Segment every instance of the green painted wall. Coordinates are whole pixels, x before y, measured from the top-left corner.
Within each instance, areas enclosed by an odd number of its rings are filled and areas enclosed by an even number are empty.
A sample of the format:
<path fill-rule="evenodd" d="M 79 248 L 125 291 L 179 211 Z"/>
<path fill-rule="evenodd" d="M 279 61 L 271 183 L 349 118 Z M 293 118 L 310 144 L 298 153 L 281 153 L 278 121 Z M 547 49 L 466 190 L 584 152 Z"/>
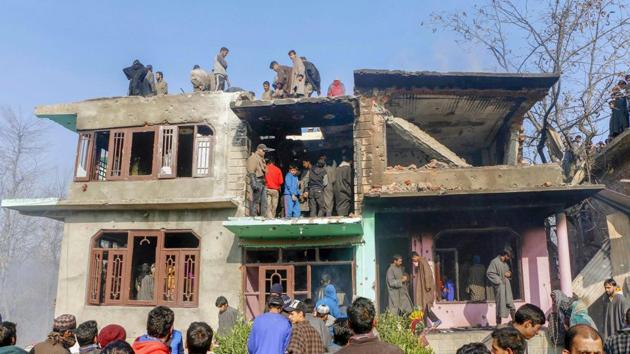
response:
<path fill-rule="evenodd" d="M 376 293 L 375 289 L 376 281 L 376 260 L 375 237 L 375 215 L 374 210 L 370 207 L 366 206 L 363 212 L 363 237 L 364 243 L 356 248 L 356 295 L 368 298 L 376 301 Z"/>

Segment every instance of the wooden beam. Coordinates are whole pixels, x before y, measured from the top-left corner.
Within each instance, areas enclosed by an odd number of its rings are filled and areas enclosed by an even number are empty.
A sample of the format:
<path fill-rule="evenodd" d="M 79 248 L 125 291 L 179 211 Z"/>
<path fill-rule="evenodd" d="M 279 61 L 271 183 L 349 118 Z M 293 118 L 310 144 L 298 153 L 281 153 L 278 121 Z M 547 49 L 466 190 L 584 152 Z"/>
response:
<path fill-rule="evenodd" d="M 387 125 L 393 129 L 404 139 L 418 147 L 422 152 L 429 156 L 429 158 L 452 164 L 459 167 L 471 167 L 468 163 L 438 141 L 414 124 L 404 119 L 391 116 L 387 116 L 386 121 Z"/>

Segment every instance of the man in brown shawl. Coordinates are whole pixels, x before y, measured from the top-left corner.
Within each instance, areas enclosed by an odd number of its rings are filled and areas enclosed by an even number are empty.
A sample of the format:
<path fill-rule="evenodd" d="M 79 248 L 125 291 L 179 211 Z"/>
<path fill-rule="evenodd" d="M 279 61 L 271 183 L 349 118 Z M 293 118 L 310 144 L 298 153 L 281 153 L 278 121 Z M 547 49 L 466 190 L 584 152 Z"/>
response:
<path fill-rule="evenodd" d="M 305 94 L 305 86 L 306 82 L 304 79 L 300 80 L 298 79 L 298 75 L 301 75 L 303 79 L 306 77 L 305 72 L 305 66 L 301 58 L 297 56 L 295 50 L 289 50 L 288 54 L 293 63 L 291 74 L 291 84 L 292 82 L 291 90 L 295 89 L 295 92 L 299 94 Z"/>
<path fill-rule="evenodd" d="M 602 333 L 604 340 L 610 336 L 614 335 L 624 327 L 625 314 L 629 307 L 627 302 L 622 293 L 618 289 L 616 281 L 612 278 L 606 280 L 604 283 L 605 293 L 603 296 L 604 305 L 603 324 L 603 333 Z"/>
<path fill-rule="evenodd" d="M 497 325 L 501 324 L 502 318 L 507 318 L 509 315 L 513 320 L 516 310 L 513 301 L 513 295 L 510 281 L 512 276 L 508 263 L 512 257 L 512 250 L 509 248 L 504 248 L 497 257 L 492 260 L 486 272 L 486 276 L 493 288 L 495 297 L 496 313 L 496 321 Z"/>
<path fill-rule="evenodd" d="M 396 315 L 403 315 L 411 313 L 413 310 L 408 289 L 408 277 L 404 274 L 402 265 L 403 261 L 401 255 L 394 255 L 392 264 L 389 267 L 386 274 L 386 278 L 389 301 L 388 307 L 388 311 Z"/>
<path fill-rule="evenodd" d="M 285 96 L 290 95 L 291 91 L 292 84 L 291 75 L 292 70 L 290 67 L 282 65 L 275 61 L 270 62 L 270 69 L 276 72 L 276 77 L 274 81 L 274 87 L 276 87 L 276 93 L 279 93 L 278 90 L 282 89 Z"/>
<path fill-rule="evenodd" d="M 427 319 L 431 321 L 433 328 L 437 327 L 442 323 L 432 310 L 432 308 L 435 298 L 435 290 L 436 286 L 432 270 L 426 258 L 414 251 L 412 254 L 412 261 L 414 269 L 415 285 L 415 291 L 414 298 L 416 307 L 420 308 L 425 314 L 425 323 Z"/>

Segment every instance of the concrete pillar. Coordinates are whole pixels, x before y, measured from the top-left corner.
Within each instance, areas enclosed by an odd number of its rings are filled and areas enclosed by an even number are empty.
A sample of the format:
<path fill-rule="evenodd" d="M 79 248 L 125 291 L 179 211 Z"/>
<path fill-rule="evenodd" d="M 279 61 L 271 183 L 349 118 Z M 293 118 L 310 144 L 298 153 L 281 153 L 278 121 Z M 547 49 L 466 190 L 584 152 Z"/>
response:
<path fill-rule="evenodd" d="M 363 239 L 364 243 L 356 247 L 356 268 L 355 272 L 356 282 L 356 295 L 368 298 L 376 301 L 376 267 L 375 234 L 375 216 L 374 211 L 371 207 L 366 207 L 363 212 L 362 216 L 363 220 Z"/>
<path fill-rule="evenodd" d="M 558 250 L 559 270 L 560 286 L 561 290 L 565 295 L 570 296 L 572 295 L 572 284 L 571 263 L 570 256 L 568 235 L 566 215 L 565 213 L 558 213 L 556 216 L 556 231 L 558 242 Z"/>

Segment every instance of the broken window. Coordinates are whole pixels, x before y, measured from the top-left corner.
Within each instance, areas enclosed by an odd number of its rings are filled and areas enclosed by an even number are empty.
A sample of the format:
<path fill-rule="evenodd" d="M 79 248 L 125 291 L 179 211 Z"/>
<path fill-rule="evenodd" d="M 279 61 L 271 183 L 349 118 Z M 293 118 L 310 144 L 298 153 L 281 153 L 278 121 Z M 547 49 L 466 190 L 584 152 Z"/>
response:
<path fill-rule="evenodd" d="M 147 176 L 153 174 L 153 170 L 155 138 L 155 131 L 143 131 L 141 132 L 133 132 L 131 136 L 131 146 L 129 160 L 129 176 Z"/>
<path fill-rule="evenodd" d="M 246 304 L 246 314 L 250 319 L 263 311 L 268 298 L 271 285 L 280 282 L 283 286 L 285 293 L 292 297 L 299 299 L 311 298 L 316 301 L 323 296 L 324 289 L 327 284 L 331 284 L 335 286 L 340 306 L 347 306 L 351 302 L 354 291 L 354 274 L 353 270 L 354 258 L 354 247 L 340 247 L 338 248 L 301 248 L 245 249 L 244 253 L 245 265 L 243 272 L 243 288 Z"/>
<path fill-rule="evenodd" d="M 88 303 L 95 305 L 122 305 L 126 304 L 143 305 L 152 305 L 161 304 L 179 307 L 193 307 L 197 305 L 199 262 L 199 238 L 190 231 L 139 231 L 117 232 L 102 232 L 95 238 L 91 254 L 88 290 Z"/>
<path fill-rule="evenodd" d="M 195 142 L 194 153 L 193 176 L 198 177 L 209 176 L 212 161 L 213 133 L 209 127 L 204 125 L 195 125 Z"/>
<path fill-rule="evenodd" d="M 110 136 L 110 141 L 109 146 L 111 147 L 107 170 L 109 171 L 108 179 L 114 180 L 115 179 L 120 179 L 124 177 L 123 159 L 125 147 L 125 142 L 127 133 L 123 130 L 112 130 Z"/>
<path fill-rule="evenodd" d="M 514 252 L 514 256 L 509 265 L 513 275 L 511 282 L 514 299 L 522 298 L 520 283 L 521 279 L 520 254 L 517 235 L 512 231 L 507 229 L 463 229 L 461 230 L 448 230 L 441 232 L 436 236 L 434 253 L 436 280 L 438 287 L 438 301 L 481 301 L 494 300 L 493 290 L 486 278 L 486 271 L 489 264 L 504 248 L 509 246 Z"/>
<path fill-rule="evenodd" d="M 177 177 L 192 177 L 194 134 L 194 126 L 183 126 L 179 127 L 178 136 L 177 161 Z"/>
<path fill-rule="evenodd" d="M 75 180 L 82 181 L 89 180 L 90 154 L 91 148 L 93 141 L 93 133 L 80 133 L 79 136 L 77 158 L 76 162 L 75 175 Z"/>
<path fill-rule="evenodd" d="M 159 174 L 159 178 L 172 178 L 176 177 L 177 153 L 177 148 L 178 144 L 177 141 L 178 135 L 177 130 L 178 126 L 161 126 L 158 147 L 158 155 L 160 159 Z"/>
<path fill-rule="evenodd" d="M 107 171 L 109 148 L 110 135 L 109 131 L 100 131 L 94 133 L 94 161 L 92 167 L 93 171 L 92 176 L 92 180 L 102 181 L 106 180 L 107 175 Z"/>

